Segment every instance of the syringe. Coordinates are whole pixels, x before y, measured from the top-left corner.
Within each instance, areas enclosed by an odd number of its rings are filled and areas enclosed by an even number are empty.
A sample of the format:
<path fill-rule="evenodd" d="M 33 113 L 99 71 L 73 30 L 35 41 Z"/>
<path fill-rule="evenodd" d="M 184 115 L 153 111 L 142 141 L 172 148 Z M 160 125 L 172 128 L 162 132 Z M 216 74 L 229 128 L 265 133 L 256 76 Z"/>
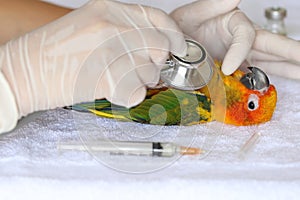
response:
<path fill-rule="evenodd" d="M 148 156 L 171 157 L 177 154 L 186 155 L 195 155 L 199 154 L 203 152 L 200 148 L 188 147 L 177 145 L 172 143 L 164 142 L 149 142 L 115 141 L 110 141 L 100 140 L 102 141 L 84 142 L 76 142 L 58 143 L 58 149 L 63 151 L 68 150 L 86 151 L 91 152 L 99 152 L 108 153 L 112 155 L 129 155 Z"/>

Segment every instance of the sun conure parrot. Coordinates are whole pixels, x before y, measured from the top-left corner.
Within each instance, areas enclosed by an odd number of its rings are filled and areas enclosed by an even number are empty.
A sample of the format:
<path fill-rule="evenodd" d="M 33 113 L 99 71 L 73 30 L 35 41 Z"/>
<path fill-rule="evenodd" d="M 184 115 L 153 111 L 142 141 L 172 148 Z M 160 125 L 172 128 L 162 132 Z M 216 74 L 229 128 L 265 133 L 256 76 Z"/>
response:
<path fill-rule="evenodd" d="M 207 86 L 195 91 L 183 91 L 164 87 L 153 89 L 148 89 L 147 95 L 144 101 L 140 104 L 130 109 L 112 104 L 105 99 L 101 99 L 94 102 L 78 104 L 71 107 L 72 109 L 80 111 L 87 111 L 102 117 L 113 118 L 124 121 L 133 121 L 143 123 L 162 125 L 189 125 L 207 122 L 215 120 L 229 124 L 240 126 L 245 125 L 252 125 L 270 121 L 276 106 L 277 94 L 274 86 L 269 84 L 269 80 L 265 73 L 255 67 L 249 67 L 250 72 L 246 73 L 239 70 L 229 76 L 224 76 L 220 69 L 221 63 L 216 61 L 216 66 L 213 77 Z"/>

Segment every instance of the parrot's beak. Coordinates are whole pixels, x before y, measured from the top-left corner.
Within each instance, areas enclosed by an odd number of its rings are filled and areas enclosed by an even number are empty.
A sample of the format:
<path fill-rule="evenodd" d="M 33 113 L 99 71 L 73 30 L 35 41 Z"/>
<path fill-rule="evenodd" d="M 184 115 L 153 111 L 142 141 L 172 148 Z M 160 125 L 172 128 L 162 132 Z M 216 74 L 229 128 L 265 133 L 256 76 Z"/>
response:
<path fill-rule="evenodd" d="M 265 72 L 264 72 L 260 69 L 256 67 L 249 67 L 247 68 L 251 71 L 250 72 L 245 74 L 240 80 L 243 85 L 249 89 L 254 90 L 261 91 L 259 92 L 263 93 L 269 89 L 270 83 L 269 79 Z"/>

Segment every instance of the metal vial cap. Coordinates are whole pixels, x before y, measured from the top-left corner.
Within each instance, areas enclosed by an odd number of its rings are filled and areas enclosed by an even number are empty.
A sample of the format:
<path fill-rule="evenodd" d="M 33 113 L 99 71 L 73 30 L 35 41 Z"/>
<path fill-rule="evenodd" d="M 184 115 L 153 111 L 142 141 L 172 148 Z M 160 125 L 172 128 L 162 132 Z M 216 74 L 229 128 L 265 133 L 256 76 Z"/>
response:
<path fill-rule="evenodd" d="M 208 84 L 211 79 L 213 72 L 212 64 L 208 60 L 208 56 L 205 48 L 198 43 L 192 40 L 187 39 L 187 52 L 186 56 L 182 57 L 174 56 L 176 55 L 171 54 L 166 66 L 162 69 L 161 74 L 161 80 L 167 85 L 177 89 L 184 90 L 194 90 L 199 89 L 203 87 Z"/>
<path fill-rule="evenodd" d="M 287 12 L 285 8 L 279 7 L 270 7 L 265 10 L 265 16 L 267 19 L 280 20 L 284 19 L 287 15 Z"/>

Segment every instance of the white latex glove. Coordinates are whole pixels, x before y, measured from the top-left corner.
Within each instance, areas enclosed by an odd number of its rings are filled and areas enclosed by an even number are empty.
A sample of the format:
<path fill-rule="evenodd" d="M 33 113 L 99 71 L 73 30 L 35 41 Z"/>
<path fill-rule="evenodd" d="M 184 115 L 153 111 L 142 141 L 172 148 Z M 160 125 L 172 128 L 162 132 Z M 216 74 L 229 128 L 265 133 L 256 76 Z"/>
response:
<path fill-rule="evenodd" d="M 106 98 L 113 103 L 129 107 L 136 105 L 144 99 L 146 92 L 146 86 L 152 86 L 158 83 L 161 66 L 166 60 L 170 51 L 183 56 L 187 47 L 182 33 L 172 19 L 162 11 L 148 7 L 137 5 L 124 4 L 113 1 L 93 0 L 81 8 L 72 12 L 56 21 L 8 43 L 0 48 L 0 95 L 1 99 L 0 110 L 0 133 L 11 130 L 16 124 L 19 118 L 35 111 L 64 106 L 86 101 L 91 101 L 97 98 Z"/>
<path fill-rule="evenodd" d="M 171 15 L 177 22 L 179 26 L 185 33 L 205 46 L 211 56 L 215 59 L 223 60 L 222 71 L 227 75 L 231 74 L 240 66 L 243 61 L 247 59 L 250 64 L 256 65 L 263 69 L 267 72 L 287 77 L 300 79 L 300 43 L 294 40 L 268 32 L 258 27 L 251 22 L 244 13 L 237 9 L 240 0 L 200 0 L 174 10 Z"/>

